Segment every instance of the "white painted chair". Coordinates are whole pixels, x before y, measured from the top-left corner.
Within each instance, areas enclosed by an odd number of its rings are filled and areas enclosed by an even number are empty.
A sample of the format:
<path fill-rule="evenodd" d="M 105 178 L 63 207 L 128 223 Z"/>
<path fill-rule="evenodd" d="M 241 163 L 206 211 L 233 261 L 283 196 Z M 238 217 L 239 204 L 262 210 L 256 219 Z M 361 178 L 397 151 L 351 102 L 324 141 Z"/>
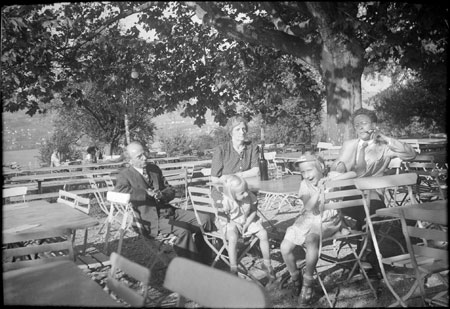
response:
<path fill-rule="evenodd" d="M 76 194 L 63 190 L 59 190 L 59 196 L 57 200 L 58 203 L 62 203 L 74 208 L 88 215 L 90 211 L 90 199 L 82 197 Z M 85 231 L 83 248 L 82 253 L 84 254 L 86 250 L 88 233 L 88 229 L 86 227 Z M 76 234 L 76 230 L 72 230 L 73 243 L 75 240 Z"/>
<path fill-rule="evenodd" d="M 26 202 L 26 196 L 28 189 L 26 186 L 22 186 L 18 187 L 15 187 L 3 189 L 3 193 L 2 191 L 3 196 L 3 200 L 4 204 L 11 203 L 11 197 L 20 197 L 21 195 L 22 199 L 21 202 Z"/>

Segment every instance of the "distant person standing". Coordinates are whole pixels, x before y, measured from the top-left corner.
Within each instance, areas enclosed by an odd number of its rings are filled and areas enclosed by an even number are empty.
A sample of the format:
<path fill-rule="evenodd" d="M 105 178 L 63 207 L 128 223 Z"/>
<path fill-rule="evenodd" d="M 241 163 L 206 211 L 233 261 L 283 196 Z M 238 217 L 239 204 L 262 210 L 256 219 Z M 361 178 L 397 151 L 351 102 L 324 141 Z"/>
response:
<path fill-rule="evenodd" d="M 88 163 L 95 163 L 97 162 L 96 151 L 97 153 L 97 148 L 94 146 L 89 146 L 86 151 L 87 151 L 87 154 L 85 158 L 85 162 Z"/>
<path fill-rule="evenodd" d="M 58 150 L 59 149 L 54 149 L 53 154 L 52 152 L 50 166 L 52 167 L 56 167 L 61 165 L 61 161 L 60 154 Z"/>
<path fill-rule="evenodd" d="M 103 154 L 101 150 L 102 149 L 97 148 L 97 153 L 96 151 L 97 157 L 98 160 L 103 160 Z"/>

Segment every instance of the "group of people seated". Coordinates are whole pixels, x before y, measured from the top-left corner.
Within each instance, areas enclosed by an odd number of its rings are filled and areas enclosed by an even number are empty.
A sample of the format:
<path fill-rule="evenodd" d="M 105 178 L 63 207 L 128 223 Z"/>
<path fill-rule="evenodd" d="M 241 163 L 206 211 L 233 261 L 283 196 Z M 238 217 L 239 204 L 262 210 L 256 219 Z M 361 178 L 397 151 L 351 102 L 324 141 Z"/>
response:
<path fill-rule="evenodd" d="M 319 233 L 321 228 L 325 237 L 347 232 L 342 216 L 346 215 L 356 220 L 358 229 L 364 224 L 364 214 L 362 209 L 345 213 L 338 211 L 327 211 L 320 226 L 319 193 L 321 188 L 329 179 L 343 179 L 359 177 L 382 176 L 392 158 L 398 157 L 404 160 L 413 160 L 416 154 L 412 147 L 380 132 L 377 127 L 377 117 L 373 111 L 362 108 L 354 112 L 351 119 L 358 138 L 344 142 L 339 155 L 327 174 L 323 160 L 315 154 L 305 154 L 299 160 L 299 168 L 302 178 L 300 185 L 299 196 L 304 206 L 293 225 L 287 229 L 280 247 L 283 259 L 290 275 L 294 293 L 298 299 L 300 305 L 309 305 L 313 299 L 314 270 L 318 261 Z M 212 159 L 211 174 L 212 187 L 211 195 L 220 215 L 215 219 L 206 214 L 200 214 L 204 230 L 220 230 L 227 239 L 231 273 L 237 274 L 237 242 L 240 237 L 252 234 L 259 238 L 263 261 L 263 268 L 271 282 L 277 278 L 271 263 L 268 234 L 257 215 L 257 199 L 254 192 L 249 190 L 245 178 L 259 176 L 258 147 L 247 141 L 248 123 L 243 117 L 235 117 L 229 120 L 227 128 L 232 140 L 216 148 Z M 173 248 L 177 254 L 208 265 L 211 259 L 211 254 L 200 233 L 198 222 L 193 211 L 176 208 L 168 203 L 175 197 L 175 191 L 165 179 L 160 168 L 152 163 L 148 163 L 143 146 L 137 142 L 132 142 L 126 148 L 126 155 L 130 164 L 118 173 L 115 191 L 129 193 L 136 217 L 148 237 L 171 233 L 178 236 Z M 297 266 L 294 251 L 296 246 L 304 247 L 306 264 L 301 273 Z M 371 213 L 384 205 L 382 197 L 374 193 Z M 367 261 L 377 266 L 376 261 L 367 256 Z"/>

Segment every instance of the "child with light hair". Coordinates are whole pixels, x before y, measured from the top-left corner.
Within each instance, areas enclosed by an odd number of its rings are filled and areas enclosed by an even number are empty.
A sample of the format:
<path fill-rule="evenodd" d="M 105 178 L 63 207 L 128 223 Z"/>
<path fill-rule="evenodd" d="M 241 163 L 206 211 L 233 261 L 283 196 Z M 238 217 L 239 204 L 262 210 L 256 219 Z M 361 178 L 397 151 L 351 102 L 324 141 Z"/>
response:
<path fill-rule="evenodd" d="M 262 269 L 266 272 L 270 282 L 276 279 L 275 273 L 271 265 L 269 244 L 267 232 L 262 225 L 260 220 L 257 215 L 257 198 L 248 188 L 247 182 L 241 177 L 234 175 L 224 176 L 224 180 L 222 207 L 218 209 L 219 211 L 216 221 L 216 225 L 223 234 L 228 243 L 228 251 L 230 263 L 230 270 L 233 274 L 237 274 L 237 242 L 240 237 L 247 237 L 254 235 L 259 238 L 261 251 L 263 256 L 263 262 Z"/>
<path fill-rule="evenodd" d="M 280 247 L 283 259 L 290 274 L 293 285 L 293 293 L 295 296 L 299 295 L 298 302 L 300 306 L 311 305 L 313 297 L 313 286 L 314 282 L 313 275 L 319 256 L 320 228 L 322 232 L 324 238 L 330 237 L 338 233 L 349 234 L 340 211 L 336 210 L 325 210 L 322 215 L 322 226 L 321 222 L 319 207 L 320 203 L 320 190 L 326 181 L 331 179 L 336 180 L 353 178 L 357 177 L 354 171 L 345 173 L 331 172 L 325 178 L 325 166 L 322 158 L 313 154 L 306 154 L 298 160 L 301 174 L 303 178 L 300 185 L 299 193 L 299 197 L 303 203 L 304 208 L 296 219 L 293 225 L 288 228 Z M 302 246 L 305 251 L 305 263 L 303 277 L 297 268 L 294 250 L 296 246 Z"/>

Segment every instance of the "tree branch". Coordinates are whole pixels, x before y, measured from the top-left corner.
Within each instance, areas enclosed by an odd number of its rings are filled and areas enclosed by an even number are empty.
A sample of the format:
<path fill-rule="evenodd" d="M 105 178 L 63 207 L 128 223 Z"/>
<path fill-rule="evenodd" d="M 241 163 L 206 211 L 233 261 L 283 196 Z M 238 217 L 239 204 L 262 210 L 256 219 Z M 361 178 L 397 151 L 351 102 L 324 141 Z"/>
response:
<path fill-rule="evenodd" d="M 197 17 L 201 19 L 204 23 L 213 27 L 225 35 L 233 39 L 238 40 L 245 41 L 252 44 L 260 45 L 264 45 L 268 47 L 283 51 L 299 58 L 309 65 L 319 68 L 319 61 L 317 58 L 317 49 L 320 46 L 315 43 L 308 43 L 297 36 L 288 34 L 282 31 L 269 29 L 258 29 L 248 24 L 239 23 L 225 15 L 215 6 L 214 2 L 185 2 L 185 4 L 195 10 Z"/>
<path fill-rule="evenodd" d="M 298 37 L 306 35 L 312 33 L 314 28 L 312 25 L 312 18 L 308 19 L 308 20 L 297 25 L 292 26 L 287 24 L 286 22 L 278 12 L 275 5 L 279 3 L 267 2 L 263 1 L 265 2 L 261 2 L 261 6 L 270 16 L 274 16 L 271 20 L 277 30 L 282 31 L 290 35 L 296 36 Z M 309 11 L 306 15 L 310 16 Z"/>
<path fill-rule="evenodd" d="M 156 5 L 157 2 L 147 2 L 137 7 L 134 7 L 130 10 L 120 10 L 120 13 L 114 17 L 110 19 L 105 21 L 101 26 L 96 29 L 92 31 L 93 34 L 87 37 L 84 41 L 77 45 L 71 48 L 76 51 L 91 41 L 103 31 L 113 24 L 117 22 L 122 19 L 137 13 L 143 12 L 148 9 L 155 5 Z"/>

